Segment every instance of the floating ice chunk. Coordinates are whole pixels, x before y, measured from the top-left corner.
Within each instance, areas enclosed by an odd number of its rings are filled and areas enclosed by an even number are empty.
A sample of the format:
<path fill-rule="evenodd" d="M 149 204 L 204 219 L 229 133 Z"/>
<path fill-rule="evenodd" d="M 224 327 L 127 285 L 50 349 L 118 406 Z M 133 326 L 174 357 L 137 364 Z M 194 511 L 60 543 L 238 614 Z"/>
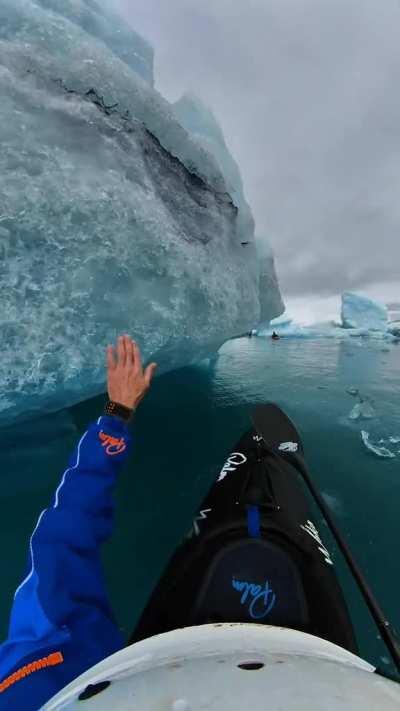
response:
<path fill-rule="evenodd" d="M 341 309 L 342 327 L 349 329 L 355 329 L 369 331 L 375 331 L 386 332 L 388 325 L 388 312 L 387 307 L 365 296 L 351 292 L 346 292 L 342 294 L 342 305 Z"/>
<path fill-rule="evenodd" d="M 362 429 L 361 434 L 362 440 L 367 449 L 373 453 L 377 456 L 383 458 L 395 458 L 395 454 L 393 454 L 390 450 L 383 446 L 378 446 L 377 444 L 373 444 L 370 440 L 370 434 Z"/>
<path fill-rule="evenodd" d="M 400 338 L 400 321 L 394 321 L 389 323 L 388 328 L 389 333 L 396 337 L 396 338 Z"/>
<path fill-rule="evenodd" d="M 400 437 L 395 437 L 391 436 L 390 438 L 389 436 L 389 442 L 395 444 L 396 444 L 400 443 Z"/>
<path fill-rule="evenodd" d="M 371 419 L 377 417 L 373 407 L 368 401 L 361 401 L 354 406 L 349 415 L 349 419 L 354 420 Z"/>
<path fill-rule="evenodd" d="M 357 396 L 359 394 L 359 390 L 353 386 L 347 389 L 347 393 L 353 396 Z"/>

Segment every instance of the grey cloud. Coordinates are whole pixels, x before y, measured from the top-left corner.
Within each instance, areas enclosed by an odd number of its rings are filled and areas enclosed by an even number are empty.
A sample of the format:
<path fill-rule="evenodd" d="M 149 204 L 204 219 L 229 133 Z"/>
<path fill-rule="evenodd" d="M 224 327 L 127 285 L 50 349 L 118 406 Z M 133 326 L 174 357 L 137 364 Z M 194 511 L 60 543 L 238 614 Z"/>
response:
<path fill-rule="evenodd" d="M 400 280 L 400 95 L 398 90 L 400 74 L 399 34 L 400 28 L 400 6 L 397 0 L 389 0 L 379 5 L 373 0 L 250 0 L 243 4 L 232 0 L 145 0 L 116 0 L 133 27 L 152 41 L 156 49 L 156 83 L 161 92 L 173 101 L 186 89 L 191 89 L 210 105 L 224 129 L 227 143 L 241 166 L 246 192 L 257 222 L 258 233 L 268 235 L 276 254 L 279 279 L 285 293 L 320 292 L 332 293 L 377 282 Z"/>

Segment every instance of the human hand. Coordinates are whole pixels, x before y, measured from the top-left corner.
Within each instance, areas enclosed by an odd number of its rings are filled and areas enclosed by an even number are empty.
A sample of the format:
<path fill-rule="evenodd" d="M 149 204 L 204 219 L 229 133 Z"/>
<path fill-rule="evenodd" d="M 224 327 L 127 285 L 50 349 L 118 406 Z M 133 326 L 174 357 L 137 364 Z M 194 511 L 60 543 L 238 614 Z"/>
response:
<path fill-rule="evenodd" d="M 142 365 L 140 351 L 138 345 L 127 335 L 119 336 L 116 348 L 111 345 L 107 346 L 107 387 L 110 400 L 121 404 L 128 408 L 135 410 L 145 395 L 150 386 L 155 371 L 157 367 L 157 363 L 151 363 L 144 371 Z"/>

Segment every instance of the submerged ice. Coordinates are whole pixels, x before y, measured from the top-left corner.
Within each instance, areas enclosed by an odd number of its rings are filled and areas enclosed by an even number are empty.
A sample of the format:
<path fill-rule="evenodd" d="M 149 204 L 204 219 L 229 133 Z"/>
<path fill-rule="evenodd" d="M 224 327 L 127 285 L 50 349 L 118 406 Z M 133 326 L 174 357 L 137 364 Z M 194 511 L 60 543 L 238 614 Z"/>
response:
<path fill-rule="evenodd" d="M 260 273 L 252 215 L 244 197 L 240 173 L 225 144 L 219 126 L 196 104 L 192 110 L 185 99 L 173 107 L 153 88 L 153 54 L 146 42 L 93 0 L 1 0 L 0 9 L 0 239 L 2 359 L 0 365 L 0 421 L 62 407 L 104 391 L 104 347 L 123 331 L 137 337 L 145 357 L 157 360 L 164 371 L 207 356 L 227 338 L 251 328 L 261 317 L 270 319 L 283 309 L 270 257 L 270 274 Z M 260 299 L 260 284 L 268 290 Z"/>

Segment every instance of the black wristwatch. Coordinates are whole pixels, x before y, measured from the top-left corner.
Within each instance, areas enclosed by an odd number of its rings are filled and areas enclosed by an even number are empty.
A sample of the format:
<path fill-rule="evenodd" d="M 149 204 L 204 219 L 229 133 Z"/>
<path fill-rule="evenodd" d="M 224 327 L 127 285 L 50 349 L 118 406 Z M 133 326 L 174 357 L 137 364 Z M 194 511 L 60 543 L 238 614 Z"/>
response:
<path fill-rule="evenodd" d="M 134 410 L 127 407 L 119 403 L 109 400 L 108 401 L 105 407 L 104 414 L 108 416 L 117 416 L 121 418 L 126 422 L 130 421 L 133 415 Z"/>

